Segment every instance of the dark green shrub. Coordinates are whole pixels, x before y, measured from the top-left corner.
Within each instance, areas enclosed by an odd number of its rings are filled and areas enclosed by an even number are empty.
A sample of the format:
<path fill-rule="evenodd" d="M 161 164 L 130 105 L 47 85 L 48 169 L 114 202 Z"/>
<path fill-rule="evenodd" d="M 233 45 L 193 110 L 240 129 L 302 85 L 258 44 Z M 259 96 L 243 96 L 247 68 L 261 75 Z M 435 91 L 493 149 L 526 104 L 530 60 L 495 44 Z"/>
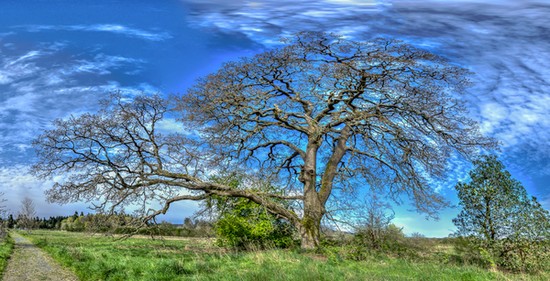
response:
<path fill-rule="evenodd" d="M 273 247 L 282 248 L 286 248 L 295 244 L 293 239 L 295 228 L 287 221 L 271 213 L 264 207 L 246 198 L 219 196 L 210 196 L 203 204 L 203 209 L 200 213 L 208 213 L 217 219 L 214 224 L 214 229 L 218 238 L 218 245 L 244 249 L 267 248 Z M 274 193 L 279 191 L 268 180 L 249 176 L 241 172 L 229 172 L 220 176 L 212 177 L 212 181 L 224 184 L 235 189 L 244 189 L 266 193 Z M 272 200 L 282 204 L 288 204 L 280 199 L 274 198 L 266 198 L 266 200 Z"/>
<path fill-rule="evenodd" d="M 246 199 L 232 199 L 231 207 L 226 209 L 215 224 L 215 230 L 218 236 L 218 242 L 220 245 L 238 248 L 245 248 L 258 247 L 262 248 L 271 247 L 283 248 L 290 247 L 294 242 L 292 238 L 293 232 L 292 226 L 287 222 L 277 218 L 273 215 L 269 213 L 261 206 Z"/>
<path fill-rule="evenodd" d="M 517 239 L 511 240 L 505 239 L 496 244 L 494 252 L 499 266 L 515 272 L 534 272 L 550 270 L 550 245 L 548 241 L 536 241 L 525 239 Z"/>
<path fill-rule="evenodd" d="M 462 258 L 462 263 L 475 265 L 487 268 L 500 268 L 515 272 L 538 272 L 550 270 L 550 245 L 548 241 L 535 241 L 527 239 L 522 240 L 512 239 L 504 239 L 495 241 L 491 245 L 487 245 L 487 241 L 477 238 L 472 237 L 466 238 L 460 237 L 455 240 L 455 248 Z"/>
<path fill-rule="evenodd" d="M 489 269 L 490 268 L 496 268 L 497 264 L 492 252 L 487 250 L 488 248 L 482 244 L 483 241 L 476 238 L 470 237 L 469 238 L 463 237 L 458 237 L 453 241 L 454 247 L 460 258 L 461 259 L 457 261 L 461 264 L 474 265 Z"/>

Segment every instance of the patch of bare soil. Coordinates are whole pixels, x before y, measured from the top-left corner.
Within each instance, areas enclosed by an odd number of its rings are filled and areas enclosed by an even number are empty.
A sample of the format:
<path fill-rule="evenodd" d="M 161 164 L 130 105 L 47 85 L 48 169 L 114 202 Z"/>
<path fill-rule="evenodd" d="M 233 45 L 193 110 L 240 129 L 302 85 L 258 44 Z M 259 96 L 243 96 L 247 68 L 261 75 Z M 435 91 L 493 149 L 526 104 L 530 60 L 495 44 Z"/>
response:
<path fill-rule="evenodd" d="M 33 244 L 27 239 L 15 233 L 11 233 L 15 241 L 15 248 L 4 273 L 3 281 L 78 281 L 78 279 L 74 273 L 62 267 L 58 264 L 49 256 Z"/>

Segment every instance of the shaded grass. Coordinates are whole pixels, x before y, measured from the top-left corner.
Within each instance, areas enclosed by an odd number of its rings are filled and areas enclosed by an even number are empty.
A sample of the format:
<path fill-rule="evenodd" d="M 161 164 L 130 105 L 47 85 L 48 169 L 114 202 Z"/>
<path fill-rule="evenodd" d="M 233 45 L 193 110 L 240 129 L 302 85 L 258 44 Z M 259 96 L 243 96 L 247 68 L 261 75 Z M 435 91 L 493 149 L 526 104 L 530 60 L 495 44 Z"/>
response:
<path fill-rule="evenodd" d="M 342 258 L 337 252 L 326 253 L 322 255 L 306 252 L 283 250 L 275 250 L 248 252 L 230 252 L 212 245 L 209 241 L 193 239 L 177 240 L 155 240 L 135 238 L 118 241 L 111 238 L 97 236 L 93 237 L 85 234 L 50 231 L 36 231 L 26 236 L 64 265 L 73 269 L 81 280 L 313 280 L 470 280 L 548 280 L 548 276 L 513 275 L 500 272 L 491 272 L 475 266 L 462 266 L 431 262 L 416 262 L 394 257 L 374 256 L 362 261 L 354 261 Z"/>
<path fill-rule="evenodd" d="M 11 255 L 13 251 L 14 245 L 14 241 L 11 236 L 7 235 L 1 242 L 0 240 L 0 277 L 2 277 L 7 264 L 8 260 Z"/>

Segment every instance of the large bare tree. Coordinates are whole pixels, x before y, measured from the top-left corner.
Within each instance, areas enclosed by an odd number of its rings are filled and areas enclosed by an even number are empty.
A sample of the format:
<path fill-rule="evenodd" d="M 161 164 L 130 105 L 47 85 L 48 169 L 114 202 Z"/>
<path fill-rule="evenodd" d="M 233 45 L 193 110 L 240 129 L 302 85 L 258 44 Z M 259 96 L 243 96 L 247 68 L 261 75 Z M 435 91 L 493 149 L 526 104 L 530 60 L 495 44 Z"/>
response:
<path fill-rule="evenodd" d="M 44 133 L 35 142 L 40 160 L 34 169 L 39 176 L 67 175 L 64 181 L 56 184 L 49 192 L 49 200 L 63 202 L 83 199 L 101 203 L 97 207 L 114 209 L 120 206 L 142 204 L 142 214 L 146 221 L 166 211 L 173 202 L 184 200 L 199 200 L 216 195 L 248 198 L 295 225 L 299 231 L 303 248 L 313 248 L 319 245 L 321 219 L 326 216 L 328 204 L 340 194 L 361 190 L 384 191 L 393 198 L 408 196 L 418 210 L 432 216 L 447 203 L 431 188 L 431 183 L 445 175 L 448 160 L 455 152 L 470 157 L 477 149 L 493 146 L 493 141 L 479 135 L 475 122 L 467 118 L 467 113 L 459 99 L 466 83 L 465 70 L 449 64 L 442 58 L 398 41 L 381 39 L 367 42 L 357 42 L 326 34 L 303 33 L 287 41 L 283 47 L 225 64 L 219 71 L 202 79 L 183 96 L 176 98 L 177 109 L 187 130 L 181 133 L 161 134 L 158 128 L 166 114 L 172 114 L 168 102 L 158 97 L 138 97 L 128 103 L 118 95 L 99 112 L 55 121 L 55 128 Z M 280 188 L 275 192 L 244 186 L 237 188 L 209 180 L 214 174 L 231 165 L 247 168 L 252 173 L 271 176 Z M 162 206 L 153 210 L 151 201 L 161 202 Z"/>

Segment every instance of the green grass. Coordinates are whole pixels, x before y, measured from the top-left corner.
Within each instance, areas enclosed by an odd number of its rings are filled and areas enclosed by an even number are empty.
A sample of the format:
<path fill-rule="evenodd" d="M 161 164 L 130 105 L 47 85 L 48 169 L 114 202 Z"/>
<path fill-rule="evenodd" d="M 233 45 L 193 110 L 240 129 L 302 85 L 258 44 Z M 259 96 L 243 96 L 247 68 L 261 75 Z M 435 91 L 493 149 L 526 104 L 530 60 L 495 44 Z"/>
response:
<path fill-rule="evenodd" d="M 531 276 L 506 274 L 501 272 L 491 272 L 478 267 L 452 265 L 435 262 L 414 262 L 399 258 L 383 257 L 373 257 L 363 261 L 353 261 L 341 258 L 337 253 L 321 255 L 296 251 L 276 250 L 249 252 L 229 252 L 212 245 L 212 241 L 191 239 L 175 240 L 153 240 L 138 238 L 117 241 L 107 237 L 89 236 L 85 234 L 48 231 L 34 231 L 31 235 L 24 235 L 49 253 L 62 264 L 73 269 L 82 280 L 313 280 L 470 280 L 550 280 L 548 275 Z"/>
<path fill-rule="evenodd" d="M 14 242 L 12 238 L 8 235 L 6 238 L 1 241 L 0 242 L 0 277 L 2 277 L 8 260 L 11 255 L 13 251 L 14 246 Z"/>

